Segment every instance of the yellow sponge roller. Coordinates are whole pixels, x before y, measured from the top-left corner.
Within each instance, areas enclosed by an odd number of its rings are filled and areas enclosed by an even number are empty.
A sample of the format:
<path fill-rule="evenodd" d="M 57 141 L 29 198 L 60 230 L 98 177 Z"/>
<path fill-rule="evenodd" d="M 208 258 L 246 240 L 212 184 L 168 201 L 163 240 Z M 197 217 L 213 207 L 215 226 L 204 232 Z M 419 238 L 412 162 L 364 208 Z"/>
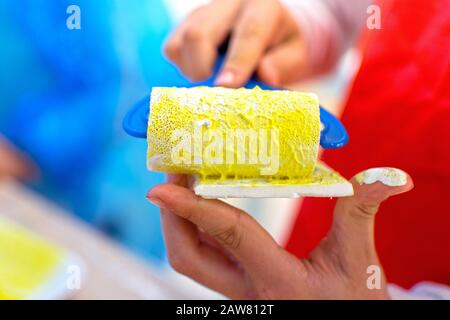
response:
<path fill-rule="evenodd" d="M 341 177 L 325 167 L 317 167 L 320 137 L 320 112 L 318 99 L 315 94 L 284 90 L 238 89 L 232 89 L 220 87 L 170 88 L 156 87 L 151 92 L 150 111 L 147 136 L 148 144 L 147 165 L 150 170 L 186 174 L 197 175 L 196 192 L 206 197 L 271 197 L 289 197 L 307 194 L 325 196 L 329 195 L 349 193 L 349 184 Z M 346 193 L 329 192 L 331 185 L 347 183 Z M 319 190 L 321 185 L 327 185 L 326 189 Z M 314 185 L 314 189 L 307 188 Z"/>

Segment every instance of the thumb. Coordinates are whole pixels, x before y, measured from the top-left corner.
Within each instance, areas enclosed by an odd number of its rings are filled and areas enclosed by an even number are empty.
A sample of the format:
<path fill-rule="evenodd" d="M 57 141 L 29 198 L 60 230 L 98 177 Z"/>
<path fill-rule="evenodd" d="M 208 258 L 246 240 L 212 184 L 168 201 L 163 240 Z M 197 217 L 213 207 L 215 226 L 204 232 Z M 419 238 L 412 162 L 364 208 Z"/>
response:
<path fill-rule="evenodd" d="M 375 216 L 381 203 L 392 196 L 406 192 L 413 188 L 413 183 L 411 177 L 403 171 L 395 168 L 372 168 L 358 174 L 351 179 L 354 189 L 354 196 L 338 199 L 334 212 L 334 219 L 328 242 L 330 246 L 338 246 L 336 249 L 341 263 L 345 268 L 355 271 L 355 268 L 367 267 L 372 264 L 378 264 L 378 260 L 375 248 L 374 239 L 374 226 Z"/>

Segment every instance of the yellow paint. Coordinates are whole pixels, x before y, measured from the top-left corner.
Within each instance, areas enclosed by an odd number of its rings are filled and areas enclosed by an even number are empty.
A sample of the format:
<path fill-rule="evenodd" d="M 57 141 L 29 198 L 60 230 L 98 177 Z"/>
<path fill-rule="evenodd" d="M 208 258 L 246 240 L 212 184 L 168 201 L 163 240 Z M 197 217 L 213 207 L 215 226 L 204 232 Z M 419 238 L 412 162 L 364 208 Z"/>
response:
<path fill-rule="evenodd" d="M 260 177 L 256 179 L 245 179 L 237 181 L 233 181 L 233 184 L 244 188 L 246 187 L 271 186 L 305 185 L 313 186 L 328 185 L 347 183 L 347 180 L 338 173 L 330 169 L 322 164 L 318 163 L 310 176 L 302 178 L 296 178 L 288 177 L 284 179 L 280 179 L 279 177 Z M 230 180 L 223 180 L 219 182 L 215 179 L 209 178 L 200 178 L 199 184 L 229 184 Z"/>
<path fill-rule="evenodd" d="M 4 220 L 0 220 L 0 299 L 24 299 L 40 290 L 53 273 L 61 260 L 61 253 L 57 248 L 32 234 L 26 230 Z"/>
<path fill-rule="evenodd" d="M 278 91 L 255 89 L 237 89 L 198 87 L 189 89 L 183 88 L 156 88 L 152 90 L 148 132 L 148 147 L 147 162 L 150 170 L 174 173 L 198 174 L 205 180 L 217 181 L 231 179 L 266 179 L 275 180 L 279 183 L 305 181 L 311 178 L 317 162 L 320 134 L 320 115 L 318 99 L 314 94 L 282 90 Z M 276 174 L 271 175 L 261 174 L 261 169 L 267 166 L 260 163 L 239 163 L 235 160 L 239 156 L 236 148 L 232 148 L 227 144 L 223 144 L 224 157 L 227 152 L 232 155 L 233 163 L 211 163 L 218 152 L 210 152 L 209 148 L 217 134 L 225 142 L 231 133 L 241 129 L 266 133 L 269 141 L 267 155 L 272 150 L 279 149 L 279 162 Z M 191 159 L 190 163 L 174 163 L 172 152 L 185 136 L 173 137 L 175 130 L 189 132 L 194 138 L 199 129 L 204 143 L 196 149 L 193 145 L 200 145 L 191 139 L 190 152 L 185 159 Z M 245 147 L 246 160 L 252 156 Z M 201 163 L 195 161 L 201 158 Z"/>

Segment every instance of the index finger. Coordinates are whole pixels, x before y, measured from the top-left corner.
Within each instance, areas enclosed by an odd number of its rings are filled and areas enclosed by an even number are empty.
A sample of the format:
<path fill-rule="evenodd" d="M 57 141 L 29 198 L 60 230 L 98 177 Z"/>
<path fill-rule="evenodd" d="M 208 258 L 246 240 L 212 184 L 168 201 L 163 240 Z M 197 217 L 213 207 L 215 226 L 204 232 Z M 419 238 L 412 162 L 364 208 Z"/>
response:
<path fill-rule="evenodd" d="M 231 29 L 241 3 L 241 0 L 215 0 L 208 4 L 198 8 L 191 13 L 175 30 L 171 35 L 165 45 L 165 53 L 168 58 L 178 66 L 185 75 L 196 81 L 205 79 L 211 74 L 216 56 L 216 49 L 224 39 Z"/>
<path fill-rule="evenodd" d="M 232 32 L 230 43 L 222 69 L 216 80 L 216 85 L 220 85 L 230 87 L 238 87 L 243 85 L 250 78 L 263 54 L 269 45 L 276 30 L 276 26 L 281 13 L 281 7 L 279 3 L 275 1 L 256 0 L 258 1 L 248 0 L 244 6 L 235 27 Z"/>
<path fill-rule="evenodd" d="M 168 184 L 156 186 L 148 193 L 148 197 L 153 199 L 162 206 L 179 217 L 188 220 L 211 236 L 234 255 L 244 267 L 260 275 L 267 272 L 267 265 L 273 264 L 273 260 L 281 251 L 279 247 L 271 236 L 250 216 L 244 212 L 221 201 L 217 200 L 208 200 L 197 196 L 191 191 L 187 189 L 176 185 Z"/>

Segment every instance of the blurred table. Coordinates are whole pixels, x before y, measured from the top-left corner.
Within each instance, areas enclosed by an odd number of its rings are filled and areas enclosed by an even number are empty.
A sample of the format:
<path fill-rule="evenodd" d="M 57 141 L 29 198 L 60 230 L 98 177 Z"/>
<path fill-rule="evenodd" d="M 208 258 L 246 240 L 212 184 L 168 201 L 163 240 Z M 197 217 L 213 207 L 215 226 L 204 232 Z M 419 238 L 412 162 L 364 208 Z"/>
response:
<path fill-rule="evenodd" d="M 5 217 L 27 228 L 31 231 L 73 252 L 83 260 L 87 274 L 83 278 L 81 289 L 72 291 L 72 298 L 79 299 L 179 299 L 188 298 L 174 287 L 170 285 L 159 275 L 161 271 L 153 267 L 147 262 L 142 260 L 96 230 L 13 181 L 0 181 L 0 217 Z"/>

